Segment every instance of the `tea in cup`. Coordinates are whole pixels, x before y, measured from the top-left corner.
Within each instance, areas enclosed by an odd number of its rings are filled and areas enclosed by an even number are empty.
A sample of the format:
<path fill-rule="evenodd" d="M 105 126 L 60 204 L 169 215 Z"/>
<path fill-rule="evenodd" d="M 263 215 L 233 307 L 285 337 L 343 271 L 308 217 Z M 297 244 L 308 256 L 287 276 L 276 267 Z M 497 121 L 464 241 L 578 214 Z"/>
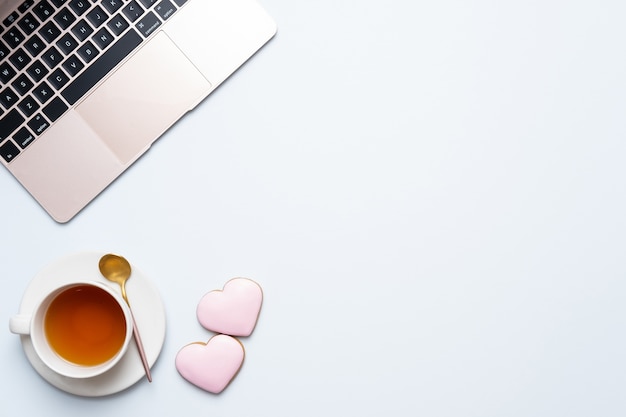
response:
<path fill-rule="evenodd" d="M 71 378 L 90 378 L 101 374 L 112 368 L 123 356 L 133 335 L 132 317 L 128 306 L 119 294 L 105 284 L 94 281 L 84 281 L 64 285 L 48 293 L 36 306 L 32 314 L 19 314 L 10 319 L 10 329 L 13 333 L 30 336 L 35 352 L 45 365 L 57 373 Z"/>

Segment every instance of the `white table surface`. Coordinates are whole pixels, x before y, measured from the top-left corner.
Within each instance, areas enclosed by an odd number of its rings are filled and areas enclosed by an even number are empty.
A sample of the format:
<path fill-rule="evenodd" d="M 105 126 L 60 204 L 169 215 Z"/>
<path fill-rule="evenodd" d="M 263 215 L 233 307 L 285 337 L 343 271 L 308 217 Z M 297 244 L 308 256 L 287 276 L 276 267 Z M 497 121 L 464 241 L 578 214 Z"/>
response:
<path fill-rule="evenodd" d="M 159 288 L 166 308 L 168 331 L 163 350 L 153 370 L 153 384 L 142 381 L 120 394 L 98 399 L 73 396 L 48 385 L 30 366 L 15 335 L 2 331 L 0 416 L 348 416 L 555 417 L 626 416 L 626 200 L 625 196 L 626 108 L 626 3 L 617 0 L 577 1 L 299 1 L 261 0 L 280 27 L 277 36 L 192 113 L 157 142 L 147 154 L 68 225 L 53 222 L 7 172 L 0 172 L 3 282 L 0 309 L 5 320 L 17 312 L 23 291 L 36 272 L 60 257 L 80 251 L 108 251 L 124 254 Z M 208 340 L 210 334 L 197 323 L 194 310 L 201 296 L 236 276 L 253 278 L 265 289 L 265 300 L 257 328 L 244 342 L 247 357 L 239 374 L 223 393 L 216 396 L 192 387 L 175 371 L 174 356 L 186 343 Z"/>

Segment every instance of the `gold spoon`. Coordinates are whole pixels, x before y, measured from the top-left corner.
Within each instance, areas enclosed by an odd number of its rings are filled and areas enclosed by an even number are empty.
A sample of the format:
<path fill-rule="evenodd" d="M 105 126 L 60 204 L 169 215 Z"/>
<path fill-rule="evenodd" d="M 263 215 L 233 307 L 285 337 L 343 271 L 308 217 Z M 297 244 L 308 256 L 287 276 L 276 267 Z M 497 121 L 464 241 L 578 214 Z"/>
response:
<path fill-rule="evenodd" d="M 125 284 L 131 275 L 131 267 L 129 262 L 124 257 L 112 254 L 106 254 L 99 260 L 99 269 L 103 276 L 110 281 L 118 283 L 121 288 L 121 295 L 128 305 L 130 311 L 130 305 L 126 293 Z M 146 357 L 145 352 L 134 317 L 131 309 L 131 314 L 134 338 L 138 348 L 148 381 L 152 382 L 151 372 Z"/>

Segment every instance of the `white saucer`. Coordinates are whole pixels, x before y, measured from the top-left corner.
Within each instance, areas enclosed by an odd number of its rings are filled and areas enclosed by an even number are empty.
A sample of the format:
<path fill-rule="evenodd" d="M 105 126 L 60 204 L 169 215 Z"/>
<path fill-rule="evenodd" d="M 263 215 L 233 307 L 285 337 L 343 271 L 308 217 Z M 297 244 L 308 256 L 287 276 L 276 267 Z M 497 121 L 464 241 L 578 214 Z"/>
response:
<path fill-rule="evenodd" d="M 47 381 L 54 386 L 69 393 L 82 396 L 104 396 L 124 390 L 146 376 L 136 345 L 131 343 L 126 354 L 114 368 L 99 376 L 86 379 L 75 379 L 62 376 L 49 369 L 36 355 L 29 335 L 21 335 L 21 342 L 27 357 L 34 369 Z M 159 356 L 164 342 L 166 323 L 164 306 L 157 290 L 140 271 L 133 266 L 131 277 L 126 285 L 127 293 L 143 343 L 149 365 L 153 366 Z M 37 274 L 26 289 L 20 307 L 20 314 L 30 314 L 39 300 L 54 287 L 76 279 L 100 281 L 119 291 L 119 286 L 106 280 L 100 273 L 98 267 L 99 260 L 105 253 L 79 253 L 61 259 L 48 266 Z"/>

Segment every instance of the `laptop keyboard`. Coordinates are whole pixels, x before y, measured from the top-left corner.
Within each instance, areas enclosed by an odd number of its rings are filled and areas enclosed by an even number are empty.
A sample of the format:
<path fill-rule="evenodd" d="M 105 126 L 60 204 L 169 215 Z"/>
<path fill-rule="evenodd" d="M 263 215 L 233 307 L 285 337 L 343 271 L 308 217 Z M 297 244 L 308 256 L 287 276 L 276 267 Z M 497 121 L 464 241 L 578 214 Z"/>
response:
<path fill-rule="evenodd" d="M 177 11 L 188 0 L 25 0 L 15 11 L 5 18 L 0 26 L 0 155 L 7 164 L 21 153 L 73 105 Z"/>

